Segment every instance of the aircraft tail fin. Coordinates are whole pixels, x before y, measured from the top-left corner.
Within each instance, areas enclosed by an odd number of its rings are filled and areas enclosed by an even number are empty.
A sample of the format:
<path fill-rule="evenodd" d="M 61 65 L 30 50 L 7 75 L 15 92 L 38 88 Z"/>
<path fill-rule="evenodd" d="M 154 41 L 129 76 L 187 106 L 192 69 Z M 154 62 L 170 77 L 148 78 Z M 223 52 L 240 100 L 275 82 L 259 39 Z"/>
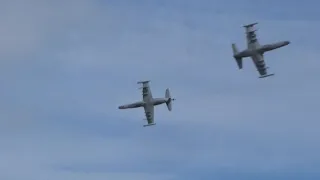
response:
<path fill-rule="evenodd" d="M 166 96 L 164 97 L 168 99 L 166 103 L 167 107 L 169 111 L 172 111 L 172 101 L 176 100 L 175 99 L 171 97 L 171 95 L 169 89 L 166 89 L 165 95 Z"/>
<path fill-rule="evenodd" d="M 243 67 L 242 58 L 241 57 L 237 57 L 238 51 L 239 53 L 238 49 L 235 44 L 232 44 L 233 55 L 237 63 L 239 69 L 242 69 Z"/>

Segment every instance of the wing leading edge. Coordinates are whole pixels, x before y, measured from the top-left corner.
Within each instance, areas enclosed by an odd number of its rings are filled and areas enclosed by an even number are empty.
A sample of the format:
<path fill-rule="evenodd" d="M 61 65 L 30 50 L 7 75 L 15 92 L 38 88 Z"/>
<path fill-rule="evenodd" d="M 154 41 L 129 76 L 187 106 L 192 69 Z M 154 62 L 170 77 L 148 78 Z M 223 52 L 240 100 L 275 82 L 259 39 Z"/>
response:
<path fill-rule="evenodd" d="M 145 102 L 149 102 L 153 99 L 151 90 L 149 84 L 150 81 L 139 81 L 138 84 L 142 84 L 142 87 L 139 89 L 142 89 L 142 94 L 144 103 Z M 145 116 L 147 121 L 147 124 L 143 127 L 155 125 L 154 120 L 154 106 L 148 103 L 146 103 L 146 105 L 144 107 Z"/>
<path fill-rule="evenodd" d="M 150 101 L 152 98 L 152 94 L 149 84 L 150 81 L 139 81 L 138 84 L 142 84 L 142 87 L 139 89 L 142 89 L 142 94 L 144 102 L 145 101 Z"/>
<path fill-rule="evenodd" d="M 259 54 L 255 56 L 253 56 L 254 63 L 256 67 L 258 72 L 259 72 L 260 76 L 259 78 L 263 78 L 274 75 L 275 74 L 268 74 L 267 70 L 268 68 L 265 63 L 263 54 Z"/>
<path fill-rule="evenodd" d="M 144 127 L 148 126 L 155 125 L 154 120 L 154 106 L 152 105 L 146 105 L 144 108 L 146 119 L 148 124 L 146 125 L 144 125 Z"/>

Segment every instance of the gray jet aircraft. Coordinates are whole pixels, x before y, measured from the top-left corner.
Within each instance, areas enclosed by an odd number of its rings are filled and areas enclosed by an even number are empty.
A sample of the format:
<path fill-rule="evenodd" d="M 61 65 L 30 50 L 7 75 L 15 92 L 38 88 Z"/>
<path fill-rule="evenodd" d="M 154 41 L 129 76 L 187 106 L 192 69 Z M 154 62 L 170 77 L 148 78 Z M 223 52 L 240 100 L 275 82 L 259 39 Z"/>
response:
<path fill-rule="evenodd" d="M 156 123 L 154 123 L 154 106 L 160 105 L 161 104 L 166 103 L 168 110 L 171 111 L 172 109 L 172 101 L 176 100 L 175 99 L 171 97 L 169 89 L 166 89 L 164 98 L 153 98 L 149 84 L 150 81 L 139 81 L 138 84 L 142 84 L 142 87 L 138 89 L 142 89 L 142 93 L 143 99 L 144 100 L 133 103 L 124 105 L 117 107 L 120 109 L 124 109 L 135 108 L 144 107 L 144 108 L 146 119 L 143 120 L 146 120 L 148 124 L 144 125 L 144 127 L 149 126 L 156 125 Z"/>
<path fill-rule="evenodd" d="M 252 59 L 255 65 L 258 72 L 259 72 L 260 76 L 259 78 L 263 78 L 274 75 L 275 74 L 268 74 L 267 71 L 268 67 L 266 67 L 264 59 L 264 53 L 268 51 L 272 51 L 273 50 L 287 45 L 291 43 L 288 41 L 283 41 L 271 44 L 261 45 L 259 43 L 255 33 L 256 29 L 254 29 L 254 25 L 259 24 L 257 23 L 251 23 L 253 24 L 244 25 L 243 27 L 245 28 L 246 32 L 247 45 L 247 49 L 240 52 L 238 50 L 235 44 L 232 44 L 233 53 L 233 57 L 234 57 L 237 63 L 239 69 L 242 69 L 243 65 L 242 60 L 242 58 L 249 57 Z"/>

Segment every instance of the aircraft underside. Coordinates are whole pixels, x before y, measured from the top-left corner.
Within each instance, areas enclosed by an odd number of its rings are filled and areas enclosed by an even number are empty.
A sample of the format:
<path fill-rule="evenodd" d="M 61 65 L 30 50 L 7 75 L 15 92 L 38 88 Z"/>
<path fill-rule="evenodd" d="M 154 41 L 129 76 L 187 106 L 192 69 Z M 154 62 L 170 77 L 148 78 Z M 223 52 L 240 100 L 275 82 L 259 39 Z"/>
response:
<path fill-rule="evenodd" d="M 151 90 L 149 86 L 149 81 L 139 81 L 138 84 L 142 84 L 143 86 L 140 88 L 138 89 L 142 89 L 142 101 L 140 101 L 133 103 L 124 105 L 117 107 L 120 109 L 128 109 L 142 107 L 144 108 L 144 111 L 147 123 L 144 127 L 149 126 L 155 125 L 156 124 L 154 121 L 154 107 L 165 103 L 169 111 L 173 110 L 172 109 L 172 101 L 176 100 L 173 98 L 171 98 L 170 92 L 168 88 L 166 89 L 164 98 L 153 98 Z"/>

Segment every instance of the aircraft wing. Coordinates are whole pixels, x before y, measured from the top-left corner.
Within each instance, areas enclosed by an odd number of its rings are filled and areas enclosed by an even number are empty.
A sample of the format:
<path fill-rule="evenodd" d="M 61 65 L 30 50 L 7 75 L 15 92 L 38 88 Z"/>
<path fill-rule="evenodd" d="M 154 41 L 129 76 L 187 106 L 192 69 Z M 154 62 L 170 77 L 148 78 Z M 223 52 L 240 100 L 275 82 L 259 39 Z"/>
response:
<path fill-rule="evenodd" d="M 139 81 L 138 84 L 142 84 L 142 88 L 141 86 L 143 99 L 145 101 L 151 100 L 149 99 L 152 99 L 152 93 L 149 85 L 149 81 Z"/>
<path fill-rule="evenodd" d="M 268 74 L 267 72 L 267 68 L 265 67 L 258 67 L 256 64 L 257 70 L 259 72 L 260 76 L 264 76 Z"/>
<path fill-rule="evenodd" d="M 152 105 L 147 105 L 149 106 L 145 106 L 144 108 L 146 119 L 148 124 L 144 126 L 153 125 L 154 125 L 154 106 Z"/>
<path fill-rule="evenodd" d="M 256 56 L 253 57 L 254 63 L 256 67 L 258 72 L 259 72 L 260 76 L 260 78 L 269 77 L 267 76 L 271 76 L 274 74 L 268 74 L 267 70 L 268 68 L 265 63 L 263 54 L 258 54 L 260 55 Z"/>
<path fill-rule="evenodd" d="M 254 27 L 254 26 L 259 23 L 254 23 L 246 25 L 242 26 L 244 27 L 246 32 L 246 36 L 248 48 L 258 48 L 260 46 L 256 33 L 257 30 Z"/>

